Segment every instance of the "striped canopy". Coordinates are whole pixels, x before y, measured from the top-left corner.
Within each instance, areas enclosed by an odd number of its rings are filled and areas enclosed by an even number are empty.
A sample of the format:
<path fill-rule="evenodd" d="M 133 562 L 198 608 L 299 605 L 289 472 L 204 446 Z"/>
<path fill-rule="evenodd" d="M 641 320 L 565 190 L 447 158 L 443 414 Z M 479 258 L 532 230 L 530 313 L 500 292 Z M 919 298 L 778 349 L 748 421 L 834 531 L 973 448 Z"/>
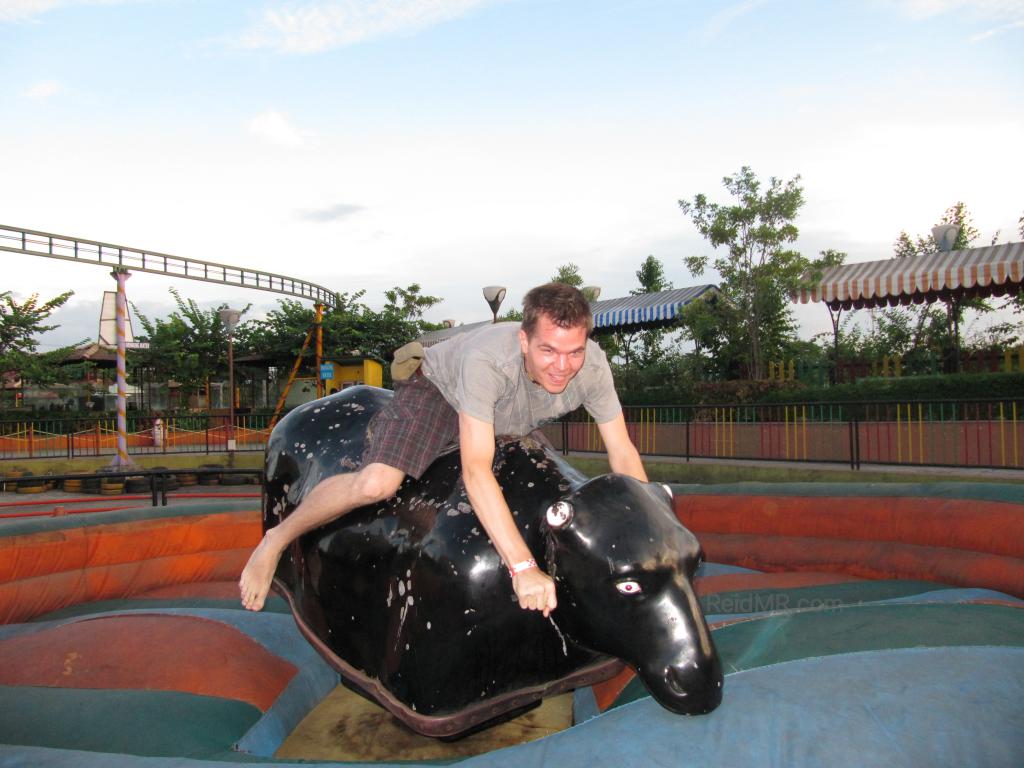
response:
<path fill-rule="evenodd" d="M 595 329 L 610 329 L 634 326 L 653 326 L 667 324 L 676 318 L 685 306 L 710 291 L 718 291 L 717 286 L 708 284 L 645 294 L 633 295 L 621 298 L 598 301 L 592 305 Z"/>
<path fill-rule="evenodd" d="M 952 299 L 982 297 L 1020 292 L 1024 283 L 1024 243 L 1017 242 L 984 247 L 926 254 L 920 256 L 856 263 L 827 269 L 817 283 L 798 292 L 793 299 L 802 303 L 824 301 L 832 310 L 892 306 Z"/>

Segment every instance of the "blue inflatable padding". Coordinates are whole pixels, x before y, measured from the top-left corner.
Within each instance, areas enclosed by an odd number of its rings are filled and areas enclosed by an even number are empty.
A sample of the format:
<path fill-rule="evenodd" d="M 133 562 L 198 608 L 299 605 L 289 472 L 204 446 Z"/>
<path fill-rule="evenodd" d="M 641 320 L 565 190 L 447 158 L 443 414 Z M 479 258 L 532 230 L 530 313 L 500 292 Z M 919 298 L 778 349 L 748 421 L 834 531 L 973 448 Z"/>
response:
<path fill-rule="evenodd" d="M 746 573 L 751 574 L 760 572 L 758 571 L 742 567 L 725 564 L 704 562 L 700 565 L 694 576 L 695 580 L 715 576 Z"/>
<path fill-rule="evenodd" d="M 756 765 L 783 768 L 841 765 L 887 768 L 917 768 L 928 764 L 1002 768 L 1024 764 L 1024 649 L 1001 647 L 949 647 L 878 651 L 797 660 L 728 675 L 724 702 L 712 715 L 690 718 L 673 715 L 648 698 L 609 711 L 571 729 L 534 742 L 471 758 L 459 763 L 469 768 L 540 768 L 544 766 L 708 766 Z M 0 752 L 0 766 L 7 768 L 65 768 L 71 764 L 83 768 L 214 768 L 225 763 L 76 752 L 43 748 L 9 747 Z M 264 766 L 293 766 L 298 763 L 259 761 Z"/>

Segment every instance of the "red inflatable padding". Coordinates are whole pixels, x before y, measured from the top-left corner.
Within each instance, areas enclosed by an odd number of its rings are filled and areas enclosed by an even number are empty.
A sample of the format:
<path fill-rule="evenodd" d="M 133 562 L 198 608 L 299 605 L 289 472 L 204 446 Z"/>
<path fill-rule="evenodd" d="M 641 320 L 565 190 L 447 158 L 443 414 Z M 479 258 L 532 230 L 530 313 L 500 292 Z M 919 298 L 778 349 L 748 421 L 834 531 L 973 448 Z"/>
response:
<path fill-rule="evenodd" d="M 676 513 L 682 523 L 696 533 L 761 534 L 775 536 L 904 543 L 986 553 L 1020 559 L 1024 558 L 1024 508 L 1019 504 L 967 499 L 881 496 L 859 497 L 704 495 L 677 495 L 674 500 Z M 812 550 L 818 545 L 810 542 Z"/>
<path fill-rule="evenodd" d="M 0 685 L 117 690 L 122 689 L 175 691 L 244 701 L 266 712 L 298 671 L 296 667 L 229 625 L 199 617 L 164 615 L 103 616 L 52 627 L 41 631 L 0 640 L 0 655 L 5 662 L 0 669 Z"/>
<path fill-rule="evenodd" d="M 834 573 L 802 572 L 793 573 L 778 572 L 774 573 L 736 573 L 715 575 L 697 579 L 694 585 L 698 596 L 702 596 L 731 591 L 765 589 L 786 589 L 844 583 L 862 580 L 851 575 Z"/>
<path fill-rule="evenodd" d="M 887 541 L 867 541 L 750 534 L 728 534 L 696 531 L 708 561 L 735 565 L 762 571 L 833 571 L 871 579 L 905 579 L 931 581 L 949 585 L 988 588 L 1024 598 L 1024 559 L 956 549 Z"/>

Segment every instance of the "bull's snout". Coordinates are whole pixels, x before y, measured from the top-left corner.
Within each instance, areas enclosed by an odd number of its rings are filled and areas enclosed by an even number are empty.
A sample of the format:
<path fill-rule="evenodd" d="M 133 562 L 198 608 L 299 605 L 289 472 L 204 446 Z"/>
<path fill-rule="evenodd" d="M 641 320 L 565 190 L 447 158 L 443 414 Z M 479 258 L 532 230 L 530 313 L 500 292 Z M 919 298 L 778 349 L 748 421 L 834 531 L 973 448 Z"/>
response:
<path fill-rule="evenodd" d="M 706 714 L 718 707 L 722 700 L 723 684 L 723 672 L 716 653 L 705 659 L 663 666 L 649 677 L 645 676 L 644 680 L 653 697 L 663 706 L 677 714 L 692 715 Z"/>
<path fill-rule="evenodd" d="M 660 664 L 641 667 L 638 671 L 641 679 L 656 701 L 666 709 L 679 715 L 706 715 L 722 703 L 722 667 L 716 652 L 696 660 L 690 659 L 678 664 Z"/>

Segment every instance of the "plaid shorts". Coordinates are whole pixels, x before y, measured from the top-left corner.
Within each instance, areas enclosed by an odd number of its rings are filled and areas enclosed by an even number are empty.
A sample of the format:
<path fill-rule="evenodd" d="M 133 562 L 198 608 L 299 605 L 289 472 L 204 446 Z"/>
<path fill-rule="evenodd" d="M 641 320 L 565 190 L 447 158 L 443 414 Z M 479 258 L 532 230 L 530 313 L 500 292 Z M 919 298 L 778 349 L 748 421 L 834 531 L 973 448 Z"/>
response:
<path fill-rule="evenodd" d="M 394 382 L 395 394 L 390 404 L 372 417 L 368 427 L 362 465 L 381 463 L 398 469 L 418 480 L 436 458 L 458 444 L 458 414 L 429 379 L 418 372 L 411 379 Z"/>

